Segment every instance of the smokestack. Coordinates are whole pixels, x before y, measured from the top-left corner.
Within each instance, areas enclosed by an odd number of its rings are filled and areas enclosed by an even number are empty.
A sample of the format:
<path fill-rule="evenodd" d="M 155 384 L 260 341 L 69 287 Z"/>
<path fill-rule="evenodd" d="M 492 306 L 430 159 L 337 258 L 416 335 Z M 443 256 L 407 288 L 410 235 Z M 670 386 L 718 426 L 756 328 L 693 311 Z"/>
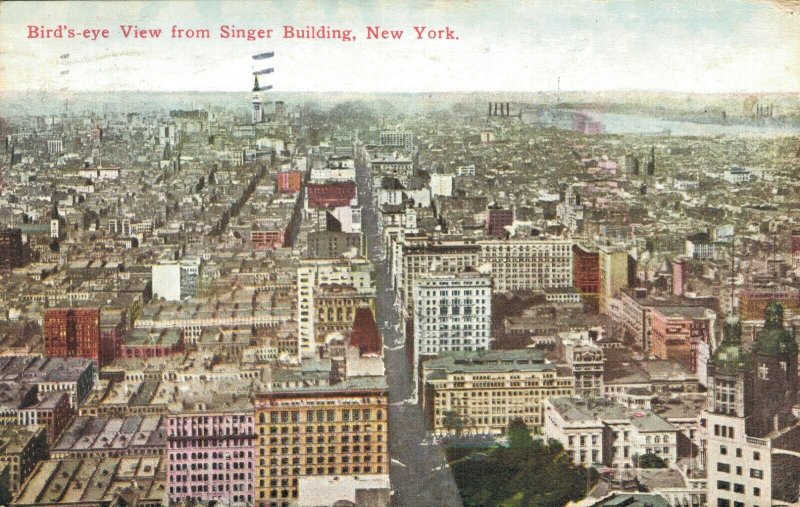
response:
<path fill-rule="evenodd" d="M 490 101 L 488 104 L 489 109 L 488 110 L 488 116 L 492 116 L 492 104 Z"/>
<path fill-rule="evenodd" d="M 508 101 L 506 104 L 506 116 L 509 116 L 510 114 L 510 104 Z"/>
<path fill-rule="evenodd" d="M 494 103 L 494 114 L 492 115 L 497 116 L 497 103 Z"/>

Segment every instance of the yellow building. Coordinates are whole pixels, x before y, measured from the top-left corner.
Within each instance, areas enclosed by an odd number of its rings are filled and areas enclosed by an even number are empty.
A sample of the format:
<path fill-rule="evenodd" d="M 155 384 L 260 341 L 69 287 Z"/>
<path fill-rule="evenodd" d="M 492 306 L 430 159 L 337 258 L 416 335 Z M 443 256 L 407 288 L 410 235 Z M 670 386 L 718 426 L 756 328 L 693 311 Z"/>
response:
<path fill-rule="evenodd" d="M 574 377 L 571 370 L 546 361 L 540 351 L 525 349 L 520 350 L 447 353 L 423 363 L 423 407 L 429 425 L 437 435 L 462 434 L 503 434 L 512 420 L 521 419 L 531 429 L 538 432 L 543 426 L 542 401 L 551 397 L 572 396 L 574 392 Z"/>
<path fill-rule="evenodd" d="M 257 441 L 256 486 L 257 505 L 264 507 L 287 507 L 297 503 L 299 478 L 309 476 L 389 476 L 388 429 L 388 389 L 384 377 L 353 377 L 336 384 L 320 385 L 270 392 L 257 396 L 255 403 Z"/>
<path fill-rule="evenodd" d="M 600 279 L 600 287 L 599 308 L 601 313 L 608 314 L 609 304 L 609 299 L 614 298 L 622 288 L 626 288 L 629 284 L 628 273 L 628 253 L 622 247 L 604 246 L 599 249 Z"/>
<path fill-rule="evenodd" d="M 375 292 L 367 292 L 359 290 L 352 286 L 342 285 L 321 285 L 315 291 L 314 295 L 316 318 L 314 322 L 315 330 L 314 334 L 317 345 L 323 345 L 327 336 L 332 333 L 340 333 L 346 336 L 350 333 L 357 308 L 367 305 L 375 315 Z"/>

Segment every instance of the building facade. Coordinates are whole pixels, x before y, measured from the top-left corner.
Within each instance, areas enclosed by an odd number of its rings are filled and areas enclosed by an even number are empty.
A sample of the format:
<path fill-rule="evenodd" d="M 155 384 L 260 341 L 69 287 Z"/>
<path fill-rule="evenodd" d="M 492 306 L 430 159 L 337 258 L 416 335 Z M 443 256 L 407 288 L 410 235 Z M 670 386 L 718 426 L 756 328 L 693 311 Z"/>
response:
<path fill-rule="evenodd" d="M 477 242 L 480 247 L 479 265 L 487 264 L 491 266 L 493 287 L 496 292 L 505 292 L 517 290 L 560 288 L 568 288 L 573 286 L 572 268 L 572 240 L 556 238 L 524 238 L 505 240 L 482 240 Z"/>
<path fill-rule="evenodd" d="M 6 229 L 0 231 L 0 271 L 5 270 L 10 270 L 24 265 L 24 255 L 22 239 L 22 234 L 20 229 Z"/>
<path fill-rule="evenodd" d="M 573 280 L 574 286 L 580 293 L 583 298 L 594 308 L 598 308 L 598 299 L 601 285 L 600 274 L 599 253 L 591 251 L 578 244 L 574 244 L 572 248 L 573 256 Z"/>
<path fill-rule="evenodd" d="M 44 330 L 46 350 L 49 356 L 62 357 L 75 357 L 92 359 L 98 366 L 102 366 L 100 323 L 100 308 L 61 308 L 46 310 L 44 320 Z"/>
<path fill-rule="evenodd" d="M 263 507 L 288 507 L 297 505 L 300 479 L 309 476 L 358 476 L 387 475 L 389 470 L 388 435 L 388 391 L 384 377 L 362 377 L 347 380 L 338 384 L 286 390 L 277 390 L 257 396 L 255 403 L 257 438 L 255 505 Z"/>
<path fill-rule="evenodd" d="M 544 401 L 545 436 L 560 441 L 575 464 L 585 466 L 601 463 L 614 468 L 639 468 L 639 458 L 647 454 L 656 455 L 670 465 L 677 464 L 677 446 L 679 429 L 661 417 L 647 410 L 636 410 L 617 403 L 604 400 L 582 400 L 574 398 L 553 398 Z"/>
<path fill-rule="evenodd" d="M 491 277 L 472 272 L 456 274 L 443 274 L 431 273 L 418 276 L 413 286 L 414 322 L 414 339 L 416 356 L 430 356 L 449 351 L 458 351 L 489 350 L 491 338 L 491 306 L 492 288 Z"/>
<path fill-rule="evenodd" d="M 255 417 L 251 403 L 241 397 L 237 400 L 221 396 L 211 396 L 208 401 L 198 401 L 169 414 L 167 418 L 167 443 L 168 465 L 167 481 L 170 501 L 186 501 L 193 500 L 203 502 L 217 501 L 225 505 L 253 505 L 255 494 L 254 490 L 255 458 Z"/>
<path fill-rule="evenodd" d="M 542 410 L 542 401 L 551 397 L 573 396 L 574 390 L 574 378 L 569 371 L 546 361 L 541 352 L 531 349 L 518 350 L 473 352 L 448 352 L 425 362 L 422 367 L 423 394 L 422 399 L 423 409 L 429 426 L 436 435 L 475 434 L 504 434 L 513 420 L 520 419 L 534 432 L 540 433 L 543 427 Z"/>

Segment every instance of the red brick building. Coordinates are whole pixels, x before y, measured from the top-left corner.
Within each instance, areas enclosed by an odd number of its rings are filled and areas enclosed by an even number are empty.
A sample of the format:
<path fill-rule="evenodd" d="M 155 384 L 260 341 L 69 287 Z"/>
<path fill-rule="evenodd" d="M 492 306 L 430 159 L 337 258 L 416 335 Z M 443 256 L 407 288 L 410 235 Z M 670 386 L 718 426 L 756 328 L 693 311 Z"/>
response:
<path fill-rule="evenodd" d="M 505 227 L 513 225 L 514 217 L 514 213 L 513 209 L 493 208 L 491 207 L 486 210 L 486 229 L 488 235 L 496 237 L 504 237 L 506 233 Z"/>
<path fill-rule="evenodd" d="M 574 244 L 572 248 L 573 254 L 573 284 L 575 288 L 579 290 L 582 296 L 589 301 L 597 305 L 598 297 L 601 288 L 599 252 L 591 252 L 578 244 Z"/>
<path fill-rule="evenodd" d="M 58 308 L 45 311 L 44 326 L 44 332 L 46 349 L 48 356 L 63 357 L 77 357 L 93 359 L 97 365 L 102 366 L 100 319 L 100 308 Z"/>
<path fill-rule="evenodd" d="M 350 206 L 352 201 L 356 198 L 356 187 L 355 182 L 349 181 L 343 182 L 315 183 L 307 185 L 307 208 L 316 208 L 339 207 Z"/>
<path fill-rule="evenodd" d="M 302 181 L 302 173 L 299 171 L 284 171 L 277 174 L 277 187 L 279 193 L 293 193 L 301 191 Z"/>
<path fill-rule="evenodd" d="M 271 250 L 285 246 L 284 239 L 285 234 L 284 231 L 276 230 L 264 230 L 260 231 L 251 231 L 251 238 L 252 248 L 255 250 Z"/>

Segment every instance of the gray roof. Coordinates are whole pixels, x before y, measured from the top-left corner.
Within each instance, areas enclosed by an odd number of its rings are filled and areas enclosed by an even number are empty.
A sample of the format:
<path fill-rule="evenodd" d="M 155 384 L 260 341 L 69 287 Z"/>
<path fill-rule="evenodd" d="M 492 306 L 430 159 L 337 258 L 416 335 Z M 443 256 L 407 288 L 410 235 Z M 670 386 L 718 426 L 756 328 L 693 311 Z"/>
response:
<path fill-rule="evenodd" d="M 424 369 L 429 370 L 442 369 L 449 373 L 488 372 L 486 371 L 501 372 L 524 371 L 556 371 L 556 366 L 545 361 L 542 352 L 534 349 L 521 349 L 517 350 L 463 351 L 443 353 L 438 357 L 424 362 Z"/>
<path fill-rule="evenodd" d="M 564 397 L 560 398 L 550 398 L 550 402 L 558 413 L 567 421 L 597 422 L 602 423 L 608 421 L 630 420 L 631 424 L 641 432 L 660 432 L 677 431 L 677 428 L 659 416 L 647 410 L 635 410 L 620 404 L 604 400 L 587 400 Z"/>

